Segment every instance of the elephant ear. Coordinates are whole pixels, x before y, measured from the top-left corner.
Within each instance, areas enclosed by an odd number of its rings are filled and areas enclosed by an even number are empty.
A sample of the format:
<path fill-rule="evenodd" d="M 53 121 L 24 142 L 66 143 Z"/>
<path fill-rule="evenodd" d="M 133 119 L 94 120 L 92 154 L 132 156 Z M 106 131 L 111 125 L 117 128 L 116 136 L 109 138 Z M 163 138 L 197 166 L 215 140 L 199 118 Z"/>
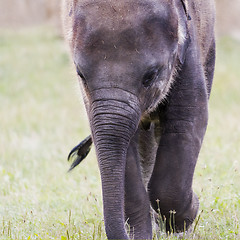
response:
<path fill-rule="evenodd" d="M 186 53 L 191 41 L 191 39 L 189 35 L 190 34 L 187 34 L 185 39 L 184 42 L 185 43 L 179 43 L 178 50 L 178 58 L 181 64 L 183 64 L 185 62 L 186 54 Z"/>
<path fill-rule="evenodd" d="M 190 16 L 188 8 L 188 4 L 187 0 L 181 0 L 182 5 L 186 15 L 187 19 L 187 20 L 191 20 L 191 16 Z"/>
<path fill-rule="evenodd" d="M 189 26 L 189 22 L 191 19 L 190 15 L 189 14 L 187 0 L 182 0 L 178 1 L 178 11 L 179 19 L 178 34 L 179 38 L 178 45 L 178 58 L 181 64 L 183 64 L 185 60 L 187 50 L 190 44 L 191 40 L 189 33 L 188 26 Z"/>

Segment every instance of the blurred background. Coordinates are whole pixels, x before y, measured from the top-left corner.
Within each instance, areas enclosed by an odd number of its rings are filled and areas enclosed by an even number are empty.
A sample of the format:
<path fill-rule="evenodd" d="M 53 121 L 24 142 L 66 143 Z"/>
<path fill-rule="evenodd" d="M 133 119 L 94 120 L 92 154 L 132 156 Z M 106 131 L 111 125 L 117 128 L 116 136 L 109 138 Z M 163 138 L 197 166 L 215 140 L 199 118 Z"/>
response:
<path fill-rule="evenodd" d="M 70 165 L 66 160 L 69 151 L 90 133 L 89 127 L 76 78 L 76 73 L 72 66 L 67 49 L 62 37 L 60 14 L 60 0 L 0 0 L 0 239 L 106 239 L 103 224 L 101 192 L 101 186 L 97 162 L 93 149 L 87 158 L 71 174 L 66 173 Z M 215 77 L 209 107 L 209 124 L 204 142 L 196 168 L 194 179 L 194 189 L 200 199 L 200 208 L 198 220 L 194 224 L 194 232 L 189 239 L 240 239 L 240 103 L 240 0 L 216 0 L 217 14 L 217 56 Z"/>
<path fill-rule="evenodd" d="M 0 27 L 14 28 L 18 28 L 37 25 L 45 23 L 52 24 L 60 27 L 60 20 L 59 22 L 60 14 L 60 0 L 4 0 L 0 0 Z"/>

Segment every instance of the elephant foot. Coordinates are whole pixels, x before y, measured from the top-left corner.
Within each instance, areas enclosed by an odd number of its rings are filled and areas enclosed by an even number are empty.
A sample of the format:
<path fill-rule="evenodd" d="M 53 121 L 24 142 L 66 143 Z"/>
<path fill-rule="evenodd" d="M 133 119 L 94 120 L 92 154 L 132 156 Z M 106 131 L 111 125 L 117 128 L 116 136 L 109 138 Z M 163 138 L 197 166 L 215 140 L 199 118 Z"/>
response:
<path fill-rule="evenodd" d="M 163 206 L 159 208 L 158 206 L 157 213 L 155 210 L 153 214 L 153 218 L 155 221 L 155 228 L 158 236 L 161 237 L 166 234 L 168 234 L 166 235 L 173 234 L 179 236 L 177 237 L 186 236 L 186 234 L 191 234 L 192 230 L 192 224 L 196 217 L 198 212 L 199 206 L 199 201 L 197 196 L 194 192 L 192 198 L 190 205 L 189 203 L 186 208 L 182 208 L 180 205 L 176 206 L 177 211 L 173 210 L 168 210 L 163 207 L 165 206 Z M 160 200 L 157 206 L 161 205 Z"/>
<path fill-rule="evenodd" d="M 175 231 L 178 233 L 183 233 L 187 231 L 190 231 L 191 233 L 191 229 L 190 227 L 195 219 L 197 215 L 199 207 L 199 201 L 197 196 L 194 192 L 193 194 L 192 201 L 189 208 L 184 211 L 181 215 L 176 214 L 175 225 Z"/>
<path fill-rule="evenodd" d="M 175 233 L 173 235 L 178 239 L 188 239 L 192 238 L 190 239 L 195 239 L 195 234 L 193 234 L 193 229 L 192 224 L 188 229 L 187 231 Z"/>

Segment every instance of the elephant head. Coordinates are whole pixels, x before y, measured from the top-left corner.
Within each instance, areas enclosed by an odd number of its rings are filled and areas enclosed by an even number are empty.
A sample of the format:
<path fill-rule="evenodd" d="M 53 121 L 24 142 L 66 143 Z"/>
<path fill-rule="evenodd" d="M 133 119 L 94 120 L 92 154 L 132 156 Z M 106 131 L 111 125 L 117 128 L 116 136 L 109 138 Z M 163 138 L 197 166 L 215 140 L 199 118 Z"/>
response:
<path fill-rule="evenodd" d="M 130 141 L 137 130 L 141 120 L 155 109 L 158 105 L 167 95 L 173 81 L 178 63 L 184 61 L 185 52 L 189 41 L 187 27 L 186 7 L 183 1 L 170 0 L 166 1 L 144 0 L 131 1 L 127 0 L 106 0 L 102 1 L 84 0 L 66 1 L 65 16 L 68 39 L 83 95 L 92 133 L 92 137 L 96 150 L 101 176 L 103 196 L 105 225 L 108 238 L 128 239 L 124 226 L 124 178 L 127 152 Z"/>

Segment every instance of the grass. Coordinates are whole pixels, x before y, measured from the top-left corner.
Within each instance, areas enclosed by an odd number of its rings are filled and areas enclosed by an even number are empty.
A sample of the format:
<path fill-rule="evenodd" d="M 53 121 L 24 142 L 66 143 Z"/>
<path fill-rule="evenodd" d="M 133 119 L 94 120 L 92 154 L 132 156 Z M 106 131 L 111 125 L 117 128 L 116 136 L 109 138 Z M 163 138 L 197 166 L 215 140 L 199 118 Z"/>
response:
<path fill-rule="evenodd" d="M 90 133 L 83 105 L 78 95 L 78 88 L 74 74 L 70 66 L 67 52 L 64 42 L 51 28 L 39 28 L 13 32 L 4 30 L 0 31 L 0 166 L 0 239 L 105 239 L 102 211 L 101 188 L 100 179 L 94 151 L 91 152 L 87 160 L 71 173 L 67 173 L 69 165 L 66 160 L 69 150 Z M 186 239 L 240 239 L 240 142 L 240 113 L 239 109 L 240 97 L 239 91 L 240 87 L 240 43 L 230 39 L 226 38 L 218 41 L 218 53 L 217 70 L 210 103 L 210 119 L 207 133 L 195 173 L 194 188 L 200 198 L 201 206 L 198 224 L 194 223 L 196 226 L 194 235 L 185 236 Z M 170 239 L 177 239 L 173 235 Z"/>

